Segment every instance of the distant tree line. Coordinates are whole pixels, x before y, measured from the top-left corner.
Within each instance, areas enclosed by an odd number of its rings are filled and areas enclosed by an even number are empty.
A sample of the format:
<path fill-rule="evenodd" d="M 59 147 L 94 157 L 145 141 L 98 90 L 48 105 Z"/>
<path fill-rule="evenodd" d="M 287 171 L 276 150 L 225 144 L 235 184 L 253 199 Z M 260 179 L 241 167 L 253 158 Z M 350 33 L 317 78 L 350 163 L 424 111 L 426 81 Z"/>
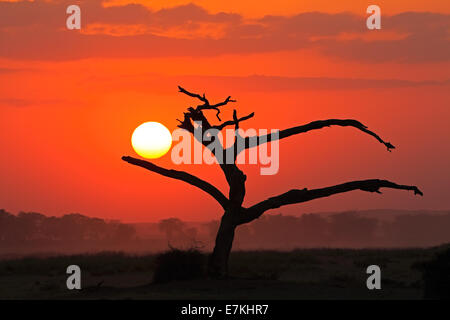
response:
<path fill-rule="evenodd" d="M 305 214 L 299 217 L 278 215 L 268 215 L 259 219 L 248 226 L 236 231 L 240 233 L 238 245 L 242 247 L 260 246 L 268 248 L 325 247 L 415 247 L 432 246 L 450 242 L 450 213 L 442 214 L 409 214 L 395 215 L 388 219 L 369 218 L 357 212 L 344 212 L 325 216 L 317 214 Z"/>
<path fill-rule="evenodd" d="M 20 252 L 24 253 L 41 252 L 79 252 L 113 250 L 136 252 L 163 251 L 171 247 L 180 249 L 199 248 L 211 251 L 220 221 L 200 222 L 196 223 L 186 222 L 176 218 L 168 218 L 152 224 L 127 224 L 112 220 L 105 220 L 77 214 L 68 214 L 60 217 L 46 216 L 40 213 L 24 212 L 14 215 L 4 210 L 0 210 L 0 254 Z M 384 214 L 368 216 L 360 212 L 344 212 L 333 214 L 304 214 L 300 216 L 292 216 L 279 214 L 263 216 L 251 223 L 238 227 L 236 231 L 239 235 L 233 246 L 240 250 L 263 249 L 288 250 L 304 247 L 428 247 L 450 242 L 450 211 L 437 214 L 422 213 L 406 214 Z"/>
<path fill-rule="evenodd" d="M 437 214 L 420 213 L 408 214 L 386 214 L 381 218 L 368 217 L 359 212 L 353 211 L 333 214 L 304 214 L 299 217 L 279 214 L 263 216 L 249 224 L 240 226 L 236 230 L 238 236 L 234 244 L 236 249 L 281 249 L 288 250 L 301 247 L 351 247 L 355 248 L 370 247 L 421 247 L 438 245 L 450 242 L 450 212 Z M 183 248 L 202 245 L 209 250 L 219 227 L 219 221 L 214 220 L 195 226 L 176 218 L 170 218 L 159 221 L 159 228 L 166 236 L 167 242 L 178 248 Z"/>
<path fill-rule="evenodd" d="M 52 241 L 61 243 L 63 242 L 102 241 L 125 242 L 132 240 L 136 237 L 136 231 L 133 226 L 115 221 L 106 221 L 102 219 L 88 217 L 77 213 L 64 215 L 60 217 L 48 216 L 39 213 L 31 212 L 22 212 L 17 215 L 14 215 L 4 210 L 0 210 L 0 245 L 33 242 L 41 243 Z"/>

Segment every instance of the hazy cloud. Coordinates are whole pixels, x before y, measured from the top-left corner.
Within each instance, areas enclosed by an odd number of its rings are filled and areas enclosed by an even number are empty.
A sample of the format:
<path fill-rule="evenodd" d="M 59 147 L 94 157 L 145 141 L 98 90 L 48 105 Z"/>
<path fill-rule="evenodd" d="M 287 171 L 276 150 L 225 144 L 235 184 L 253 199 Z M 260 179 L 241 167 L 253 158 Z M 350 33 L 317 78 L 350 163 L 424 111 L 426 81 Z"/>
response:
<path fill-rule="evenodd" d="M 0 74 L 11 73 L 23 71 L 30 70 L 28 69 L 20 69 L 8 68 L 0 67 Z"/>
<path fill-rule="evenodd" d="M 27 107 L 39 105 L 59 104 L 64 102 L 63 100 L 53 99 L 32 99 L 10 98 L 0 98 L 0 107 Z"/>
<path fill-rule="evenodd" d="M 318 77 L 314 78 L 308 77 L 286 77 L 270 76 L 254 75 L 241 77 L 231 76 L 188 76 L 176 77 L 179 81 L 184 83 L 197 82 L 212 84 L 218 86 L 237 90 L 252 91 L 284 91 L 293 90 L 297 91 L 302 90 L 349 90 L 381 88 L 394 88 L 411 87 L 434 86 L 450 85 L 450 80 L 442 81 L 415 81 L 391 79 L 384 79 L 332 78 Z"/>
<path fill-rule="evenodd" d="M 365 26 L 365 17 L 347 13 L 330 14 L 317 12 L 303 13 L 291 16 L 268 16 L 255 20 L 248 20 L 237 14 L 227 13 L 212 14 L 197 5 L 191 4 L 155 11 L 138 4 L 110 7 L 103 7 L 100 0 L 81 1 L 82 15 L 82 32 L 65 30 L 66 8 L 70 1 L 51 2 L 37 0 L 33 2 L 0 2 L 0 56 L 15 59 L 60 60 L 79 59 L 93 57 L 116 58 L 148 58 L 162 56 L 214 56 L 222 54 L 242 54 L 313 48 L 324 54 L 347 60 L 378 62 L 390 61 L 416 63 L 450 61 L 449 35 L 450 23 L 449 15 L 434 13 L 407 12 L 392 16 L 383 17 L 383 29 L 379 31 L 366 31 Z M 384 31 L 404 34 L 402 39 L 383 39 Z M 363 38 L 370 32 L 379 32 L 380 39 L 368 41 Z M 350 39 L 340 38 L 341 34 L 360 34 L 360 37 Z M 109 29 L 115 27 L 113 35 Z M 126 26 L 140 26 L 131 29 Z"/>

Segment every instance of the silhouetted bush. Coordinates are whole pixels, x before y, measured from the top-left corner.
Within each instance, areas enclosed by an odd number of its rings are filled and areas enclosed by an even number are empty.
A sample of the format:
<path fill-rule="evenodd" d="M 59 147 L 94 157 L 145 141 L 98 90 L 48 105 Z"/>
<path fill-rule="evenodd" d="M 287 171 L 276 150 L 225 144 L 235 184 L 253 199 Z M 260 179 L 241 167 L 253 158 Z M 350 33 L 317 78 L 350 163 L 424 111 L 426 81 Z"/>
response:
<path fill-rule="evenodd" d="M 424 299 L 450 299 L 450 247 L 444 251 L 436 255 L 434 259 L 428 262 L 423 264 L 422 268 L 425 291 L 424 292 Z"/>
<path fill-rule="evenodd" d="M 197 250 L 193 249 L 188 250 L 170 249 L 172 250 L 159 254 L 156 258 L 156 265 L 153 279 L 154 283 L 164 283 L 172 281 L 196 279 L 205 276 L 206 272 L 206 262 L 207 260 L 205 254 Z"/>

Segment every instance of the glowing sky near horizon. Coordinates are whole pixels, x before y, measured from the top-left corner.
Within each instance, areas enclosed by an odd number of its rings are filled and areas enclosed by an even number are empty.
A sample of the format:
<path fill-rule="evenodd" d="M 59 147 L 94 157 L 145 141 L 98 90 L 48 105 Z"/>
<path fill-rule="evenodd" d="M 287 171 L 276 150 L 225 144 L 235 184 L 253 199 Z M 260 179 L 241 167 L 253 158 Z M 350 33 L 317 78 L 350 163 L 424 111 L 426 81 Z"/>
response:
<path fill-rule="evenodd" d="M 157 121 L 174 130 L 187 107 L 197 102 L 177 92 L 177 84 L 206 95 L 213 101 L 220 101 L 230 95 L 239 102 L 224 109 L 222 119 L 231 119 L 233 107 L 242 116 L 254 111 L 256 116 L 244 125 L 248 128 L 282 129 L 318 119 L 335 118 L 356 118 L 398 148 L 391 153 L 365 135 L 349 128 L 328 128 L 283 140 L 280 145 L 280 172 L 274 176 L 260 176 L 257 166 L 244 166 L 247 176 L 247 205 L 294 188 L 329 186 L 351 180 L 379 178 L 420 186 L 426 196 L 422 198 L 403 191 L 385 190 L 383 195 L 355 192 L 283 208 L 274 212 L 293 214 L 322 211 L 381 208 L 449 210 L 450 144 L 450 87 L 450 1 L 377 1 L 382 10 L 382 31 L 365 30 L 366 1 L 299 1 L 281 0 L 276 2 L 232 1 L 172 1 L 170 6 L 158 0 L 147 6 L 116 0 L 108 5 L 92 0 L 78 2 L 82 10 L 81 32 L 65 30 L 65 8 L 71 1 L 0 2 L 0 187 L 0 207 L 12 212 L 33 211 L 54 215 L 76 212 L 98 217 L 128 221 L 153 221 L 170 217 L 192 220 L 218 219 L 221 209 L 210 197 L 195 188 L 123 163 L 121 156 L 135 154 L 129 141 L 133 129 L 147 121 Z M 173 165 L 169 153 L 154 162 L 164 167 L 187 171 L 213 183 L 227 195 L 226 181 L 216 166 Z M 210 119 L 215 122 L 215 113 L 211 111 Z"/>

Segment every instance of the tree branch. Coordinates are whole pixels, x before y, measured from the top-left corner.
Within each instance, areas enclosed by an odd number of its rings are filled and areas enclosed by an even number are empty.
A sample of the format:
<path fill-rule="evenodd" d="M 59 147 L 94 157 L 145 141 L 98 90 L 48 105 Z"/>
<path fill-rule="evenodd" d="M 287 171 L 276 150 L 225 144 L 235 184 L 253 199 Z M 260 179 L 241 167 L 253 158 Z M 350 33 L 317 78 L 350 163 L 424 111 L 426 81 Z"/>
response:
<path fill-rule="evenodd" d="M 310 201 L 316 199 L 330 196 L 335 194 L 348 192 L 355 190 L 360 190 L 368 192 L 373 192 L 382 193 L 378 190 L 381 188 L 386 188 L 406 190 L 410 190 L 414 191 L 414 194 L 423 196 L 423 194 L 416 186 L 400 185 L 386 180 L 373 179 L 369 180 L 353 181 L 325 188 L 308 190 L 309 189 L 294 189 L 280 195 L 272 197 L 256 204 L 244 211 L 248 212 L 244 215 L 241 223 L 249 222 L 257 218 L 268 210 L 278 208 L 282 206 Z"/>
<path fill-rule="evenodd" d="M 237 101 L 232 99 L 231 100 L 231 96 L 228 96 L 224 101 L 210 106 L 210 108 L 213 108 L 214 109 L 225 105 L 229 103 L 230 102 L 234 103 L 235 102 Z"/>
<path fill-rule="evenodd" d="M 222 192 L 215 187 L 209 183 L 203 180 L 188 173 L 171 169 L 166 169 L 158 166 L 150 162 L 143 160 L 127 156 L 123 156 L 122 160 L 134 165 L 141 167 L 164 176 L 183 181 L 188 183 L 204 191 L 210 195 L 219 202 L 220 205 L 225 209 L 228 207 L 229 201 Z"/>
<path fill-rule="evenodd" d="M 207 110 L 211 110 L 212 109 L 216 110 L 216 116 L 220 122 L 221 120 L 219 116 L 220 112 L 220 111 L 219 107 L 223 106 L 229 103 L 230 102 L 236 102 L 236 100 L 231 99 L 231 96 L 229 96 L 222 102 L 212 105 L 210 105 L 209 101 L 205 96 L 205 94 L 201 95 L 199 94 L 193 93 L 187 90 L 180 86 L 178 86 L 179 92 L 183 93 L 191 97 L 197 98 L 205 104 L 201 105 L 200 105 L 196 107 L 195 111 Z"/>
<path fill-rule="evenodd" d="M 395 148 L 390 142 L 386 142 L 382 139 L 375 133 L 367 129 L 367 127 L 360 122 L 356 120 L 350 119 L 330 119 L 326 120 L 322 120 L 314 121 L 308 124 L 295 127 L 279 131 L 279 140 L 293 135 L 307 132 L 313 130 L 320 129 L 334 125 L 343 127 L 350 126 L 358 129 L 372 136 L 387 147 L 387 150 L 390 151 Z M 273 140 L 272 139 L 271 133 L 263 136 L 258 136 L 246 137 L 244 147 L 248 149 Z"/>
<path fill-rule="evenodd" d="M 219 130 L 219 131 L 223 129 L 227 126 L 235 125 L 236 129 L 239 127 L 239 123 L 243 121 L 247 120 L 253 117 L 254 116 L 254 112 L 246 116 L 239 118 L 235 117 L 235 111 L 234 114 L 234 120 L 232 120 L 226 121 L 221 124 L 216 126 L 212 126 L 211 128 Z"/>
<path fill-rule="evenodd" d="M 206 98 L 204 93 L 203 96 L 202 96 L 198 94 L 187 91 L 187 90 L 180 86 L 178 86 L 179 92 L 183 93 L 191 97 L 193 97 L 198 99 L 203 102 L 204 102 L 205 105 L 209 105 L 209 101 Z"/>

